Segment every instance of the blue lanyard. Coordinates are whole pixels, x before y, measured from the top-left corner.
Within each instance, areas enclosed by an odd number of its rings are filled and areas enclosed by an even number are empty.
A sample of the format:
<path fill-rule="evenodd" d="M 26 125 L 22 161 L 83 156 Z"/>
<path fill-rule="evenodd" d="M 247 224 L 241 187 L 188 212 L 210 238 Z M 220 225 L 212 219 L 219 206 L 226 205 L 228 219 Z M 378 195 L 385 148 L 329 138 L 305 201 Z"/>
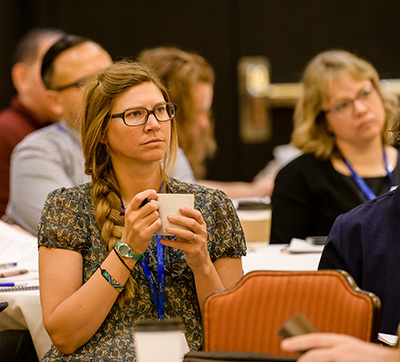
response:
<path fill-rule="evenodd" d="M 72 134 L 69 132 L 61 122 L 60 121 L 57 125 L 58 130 L 63 133 L 70 137 L 77 145 L 81 146 L 81 142 Z"/>
<path fill-rule="evenodd" d="M 165 300 L 165 279 L 164 256 L 164 249 L 161 243 L 162 236 L 157 234 L 157 251 L 158 273 L 158 296 L 157 293 L 157 287 L 154 280 L 153 276 L 149 268 L 146 258 L 140 261 L 143 270 L 149 285 L 151 296 L 156 307 L 157 313 L 159 318 L 164 318 Z"/>
<path fill-rule="evenodd" d="M 351 173 L 352 177 L 357 184 L 358 186 L 368 199 L 369 200 L 376 198 L 376 196 L 373 191 L 369 188 L 364 179 L 359 176 L 355 171 L 347 160 L 344 156 L 341 156 L 343 161 L 346 165 Z M 385 167 L 386 173 L 389 179 L 389 191 L 393 186 L 393 180 L 392 173 L 389 169 L 388 167 L 388 163 L 386 153 L 384 147 L 383 149 L 383 156 Z"/>
<path fill-rule="evenodd" d="M 151 296 L 156 308 L 157 314 L 159 318 L 164 318 L 165 300 L 165 278 L 164 255 L 164 247 L 161 243 L 162 235 L 157 235 L 157 257 L 158 285 L 158 294 L 157 291 L 157 287 L 145 256 L 143 260 L 140 261 L 143 271 L 147 280 Z M 125 209 L 122 198 L 120 195 L 121 205 L 123 210 Z M 161 185 L 161 190 L 163 187 L 163 182 Z"/>

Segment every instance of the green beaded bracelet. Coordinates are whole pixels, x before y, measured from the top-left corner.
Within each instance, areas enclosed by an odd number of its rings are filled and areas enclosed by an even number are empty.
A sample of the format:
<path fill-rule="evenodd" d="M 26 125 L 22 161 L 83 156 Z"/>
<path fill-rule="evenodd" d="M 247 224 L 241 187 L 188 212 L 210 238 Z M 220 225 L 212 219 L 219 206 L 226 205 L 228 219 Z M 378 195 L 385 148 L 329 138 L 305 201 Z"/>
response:
<path fill-rule="evenodd" d="M 101 274 L 112 287 L 120 293 L 125 289 L 125 287 L 119 284 L 108 272 L 108 271 L 99 267 L 101 271 Z"/>

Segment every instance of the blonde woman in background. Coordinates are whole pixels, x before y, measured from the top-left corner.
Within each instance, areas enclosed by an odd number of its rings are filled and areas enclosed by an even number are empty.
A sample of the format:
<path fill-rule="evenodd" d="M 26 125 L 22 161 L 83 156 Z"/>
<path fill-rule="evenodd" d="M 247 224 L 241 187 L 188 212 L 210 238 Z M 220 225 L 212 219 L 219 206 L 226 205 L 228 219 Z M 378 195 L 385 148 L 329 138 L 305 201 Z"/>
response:
<path fill-rule="evenodd" d="M 399 151 L 389 144 L 390 135 L 389 130 L 395 117 L 398 101 L 394 95 L 386 93 L 382 88 L 377 72 L 370 63 L 346 51 L 334 50 L 321 53 L 311 60 L 303 73 L 303 93 L 295 108 L 292 142 L 303 154 L 283 168 L 276 177 L 272 200 L 273 211 L 272 216 L 271 243 L 288 243 L 294 237 L 303 239 L 309 236 L 327 236 L 336 217 L 362 203 L 386 192 L 400 182 Z"/>
<path fill-rule="evenodd" d="M 274 177 L 270 175 L 258 178 L 251 182 L 226 182 L 205 180 L 206 170 L 206 161 L 214 156 L 217 146 L 214 134 L 214 122 L 211 116 L 215 77 L 213 69 L 206 59 L 196 53 L 185 51 L 175 47 L 157 47 L 143 50 L 139 55 L 140 61 L 146 64 L 156 71 L 170 92 L 171 100 L 177 104 L 179 111 L 176 118 L 178 129 L 178 137 L 179 145 L 177 161 L 173 176 L 181 180 L 201 184 L 213 188 L 221 189 L 232 198 L 242 198 L 256 196 L 262 197 L 271 195 Z"/>
<path fill-rule="evenodd" d="M 135 361 L 134 329 L 137 322 L 146 319 L 179 317 L 183 322 L 188 345 L 191 350 L 200 348 L 202 339 L 201 307 L 205 297 L 212 292 L 233 286 L 242 276 L 241 256 L 245 254 L 244 236 L 233 205 L 226 195 L 218 191 L 172 179 L 166 175 L 165 168 L 173 165 L 177 147 L 176 125 L 174 120 L 176 108 L 159 79 L 148 68 L 137 63 L 121 62 L 110 66 L 89 80 L 85 88 L 81 134 L 85 159 L 85 172 L 93 177 L 91 182 L 75 187 L 56 190 L 50 194 L 45 204 L 39 229 L 39 259 L 40 291 L 44 325 L 54 344 L 42 361 L 76 361 L 80 360 Z M 176 215 L 168 217 L 170 221 L 187 229 L 167 227 L 167 231 L 175 237 L 160 240 L 155 234 L 161 225 L 156 199 L 158 192 L 195 194 L 195 208 L 180 207 L 180 211 L 185 217 Z M 156 282 L 159 274 L 164 273 L 165 286 Z M 149 198 L 154 199 L 142 206 L 143 201 Z M 153 284 L 158 291 L 150 288 Z"/>

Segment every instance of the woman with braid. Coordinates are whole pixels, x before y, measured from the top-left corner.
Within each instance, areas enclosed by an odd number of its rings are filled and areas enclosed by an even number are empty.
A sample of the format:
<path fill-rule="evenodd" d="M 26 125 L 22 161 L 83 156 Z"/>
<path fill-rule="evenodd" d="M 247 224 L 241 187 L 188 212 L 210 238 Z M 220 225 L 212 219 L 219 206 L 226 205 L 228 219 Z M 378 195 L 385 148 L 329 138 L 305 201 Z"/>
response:
<path fill-rule="evenodd" d="M 177 134 L 174 118 L 176 110 L 160 80 L 146 67 L 138 63 L 123 61 L 112 65 L 91 78 L 85 86 L 84 105 L 81 129 L 86 171 L 93 181 L 76 187 L 58 189 L 49 194 L 45 204 L 39 229 L 39 262 L 40 288 L 44 325 L 53 343 L 43 361 L 86 361 L 90 360 L 113 361 L 135 361 L 135 346 L 133 338 L 136 323 L 142 320 L 177 317 L 182 320 L 188 345 L 191 350 L 199 349 L 202 343 L 201 310 L 205 297 L 212 292 L 233 286 L 242 276 L 241 256 L 245 254 L 245 244 L 242 230 L 231 201 L 223 192 L 185 183 L 168 177 L 164 167 L 173 167 L 177 146 Z M 181 216 L 170 216 L 170 221 L 187 229 L 168 227 L 167 231 L 174 236 L 159 240 L 156 234 L 161 225 L 156 199 L 159 192 L 166 193 L 186 193 L 195 195 L 195 208 L 180 207 Z M 165 290 L 157 282 L 157 275 L 162 272 L 158 260 L 164 260 Z M 149 287 L 155 280 L 155 291 Z M 165 250 L 160 254 L 159 245 Z M 162 292 L 165 303 L 159 297 Z M 143 205 L 144 200 L 152 200 Z"/>

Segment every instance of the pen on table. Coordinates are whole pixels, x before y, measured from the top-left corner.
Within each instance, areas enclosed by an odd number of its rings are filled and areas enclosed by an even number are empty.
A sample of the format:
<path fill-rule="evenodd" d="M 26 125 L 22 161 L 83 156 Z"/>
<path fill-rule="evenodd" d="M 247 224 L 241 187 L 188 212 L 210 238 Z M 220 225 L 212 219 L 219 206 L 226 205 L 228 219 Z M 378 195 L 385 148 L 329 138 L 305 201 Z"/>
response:
<path fill-rule="evenodd" d="M 4 309 L 8 307 L 8 302 L 0 302 L 0 312 L 4 310 Z"/>
<path fill-rule="evenodd" d="M 20 269 L 22 270 L 17 270 L 13 271 L 0 273 L 0 277 L 5 277 L 14 276 L 22 274 L 24 274 L 28 273 L 28 270 L 26 269 Z"/>
<path fill-rule="evenodd" d="M 17 262 L 9 262 L 11 263 L 6 263 L 0 264 L 0 269 L 13 267 L 16 266 L 17 266 Z"/>
<path fill-rule="evenodd" d="M 29 284 L 25 282 L 9 282 L 7 283 L 0 283 L 0 287 L 13 287 L 26 286 Z"/>

